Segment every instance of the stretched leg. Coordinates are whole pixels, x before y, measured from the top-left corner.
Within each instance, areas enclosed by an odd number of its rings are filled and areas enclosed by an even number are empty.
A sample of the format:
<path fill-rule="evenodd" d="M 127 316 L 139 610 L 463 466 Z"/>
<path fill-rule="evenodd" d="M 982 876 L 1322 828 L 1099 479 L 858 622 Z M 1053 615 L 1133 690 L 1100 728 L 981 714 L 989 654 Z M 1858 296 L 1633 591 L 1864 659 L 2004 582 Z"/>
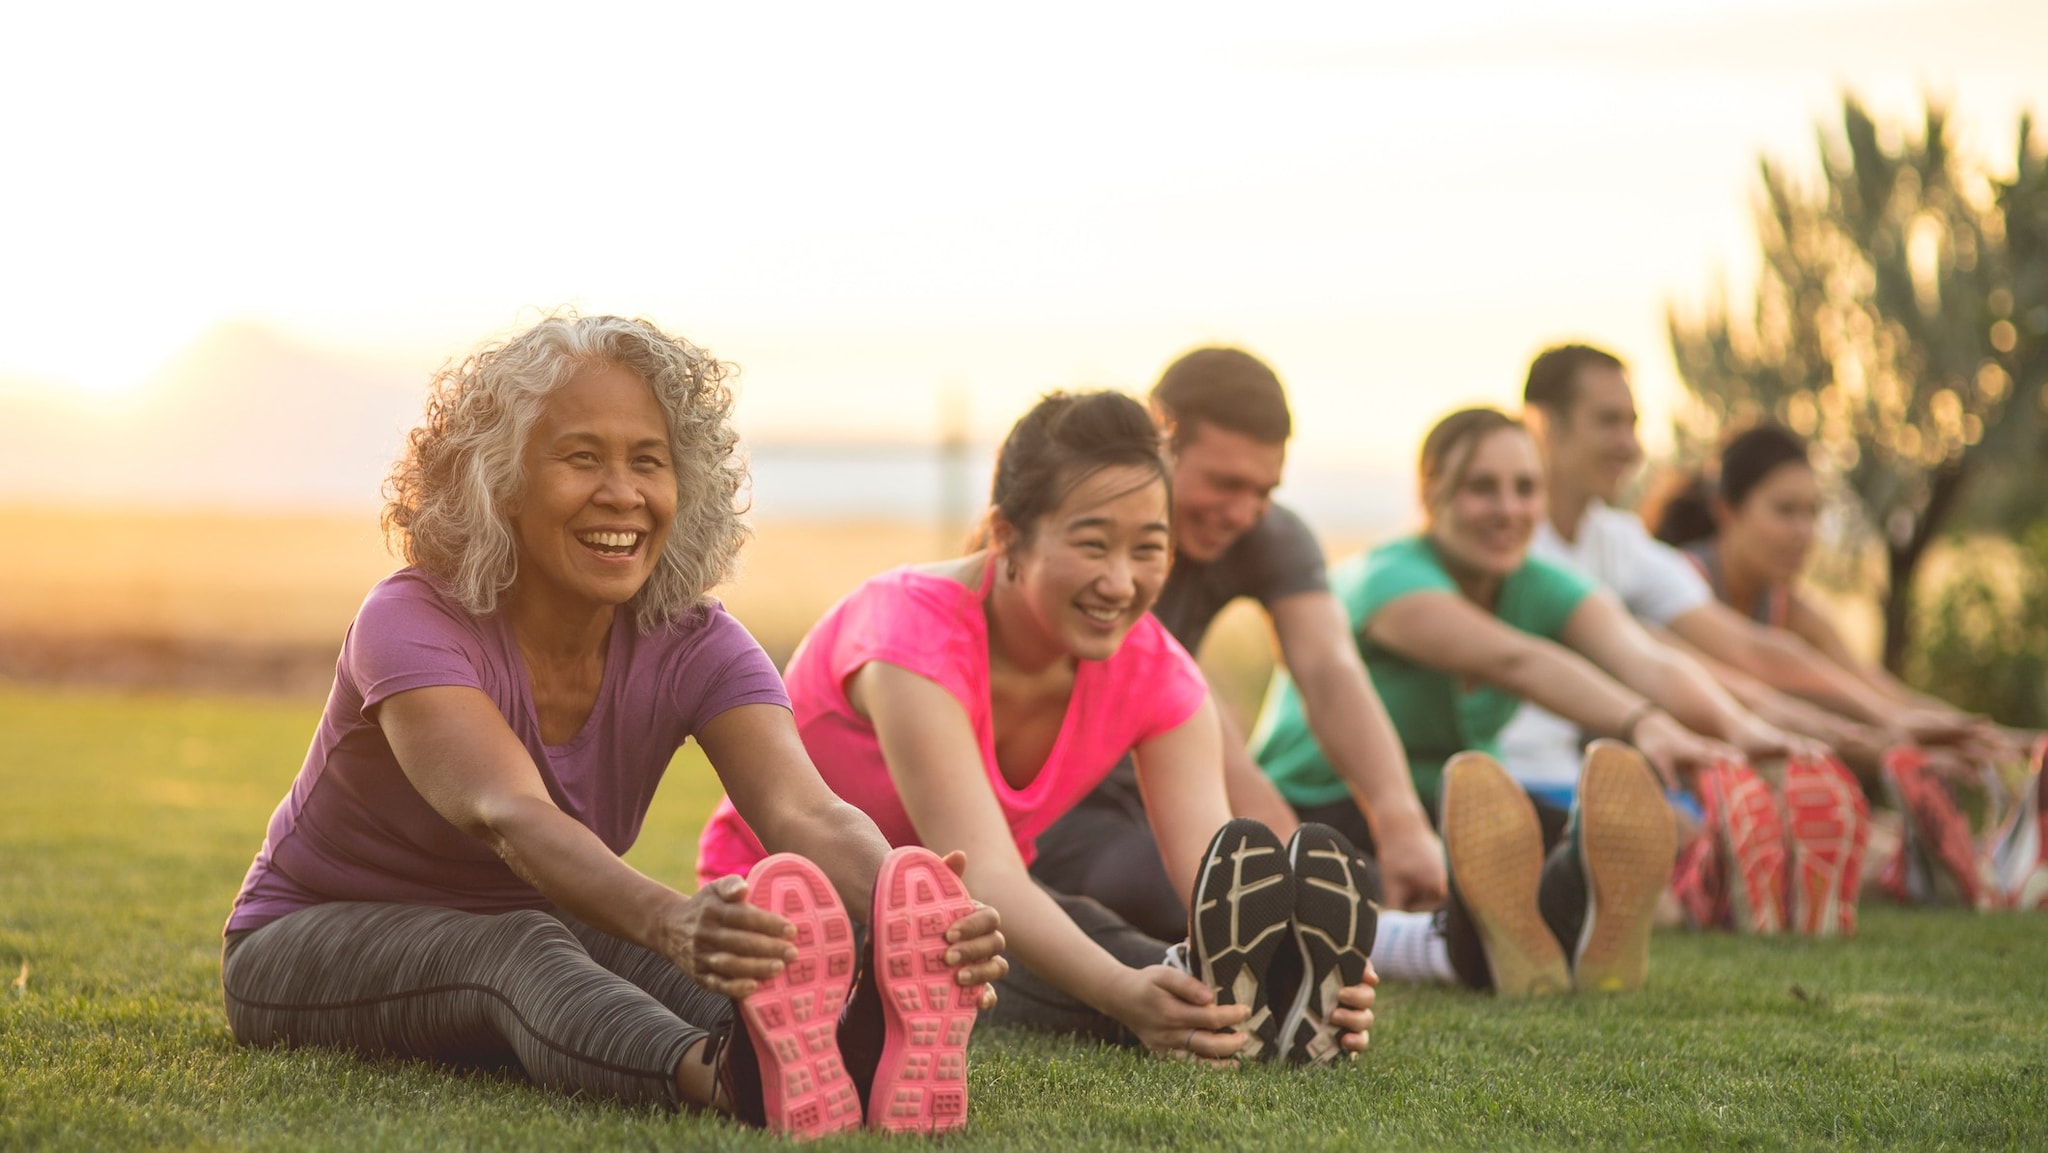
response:
<path fill-rule="evenodd" d="M 1091 898 L 1130 925 L 1155 938 L 1176 941 L 1187 933 L 1188 917 L 1183 895 L 1177 892 L 1167 874 L 1136 788 L 1134 771 L 1127 759 L 1077 806 L 1039 836 L 1031 874 L 1051 891 Z"/>
<path fill-rule="evenodd" d="M 1121 1024 L 1032 973 L 1012 955 L 1008 975 L 996 985 L 1000 1000 L 986 1018 L 993 1023 L 1086 1037 L 1112 1044 L 1135 1045 L 1138 1039 Z M 1138 930 L 1093 899 L 1062 894 L 1040 884 L 1084 933 L 1123 963 L 1134 968 L 1162 963 L 1168 943 Z"/>
<path fill-rule="evenodd" d="M 732 999 L 703 989 L 660 953 L 602 932 L 557 909 L 549 912 L 567 928 L 596 963 L 643 991 L 680 1019 L 712 1029 L 730 1019 L 733 1009 Z"/>
<path fill-rule="evenodd" d="M 518 1065 L 539 1085 L 639 1102 L 679 1103 L 677 1069 L 684 1052 L 706 1038 L 705 1022 L 687 1021 L 648 993 L 597 963 L 567 925 L 546 913 L 532 910 L 487 916 L 425 906 L 333 902 L 300 911 L 252 931 L 231 935 L 224 952 L 223 983 L 228 1019 L 238 1042 L 251 1045 L 323 1045 L 361 1052 L 484 1066 Z"/>

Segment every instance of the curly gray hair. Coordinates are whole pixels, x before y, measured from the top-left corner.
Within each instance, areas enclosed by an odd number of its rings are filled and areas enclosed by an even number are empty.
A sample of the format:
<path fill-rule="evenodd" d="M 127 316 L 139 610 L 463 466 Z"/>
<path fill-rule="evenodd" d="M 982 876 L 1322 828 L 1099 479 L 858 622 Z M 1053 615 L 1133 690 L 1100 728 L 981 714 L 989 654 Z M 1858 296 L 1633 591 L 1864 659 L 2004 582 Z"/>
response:
<path fill-rule="evenodd" d="M 609 364 L 632 371 L 649 384 L 667 418 L 679 498 L 665 548 L 649 581 L 632 599 L 638 629 L 648 634 L 673 621 L 731 576 L 746 533 L 736 498 L 747 474 L 729 418 L 733 397 L 724 382 L 733 370 L 709 354 L 642 319 L 552 316 L 502 342 L 490 344 L 435 374 L 422 422 L 409 433 L 405 450 L 384 484 L 383 531 L 405 559 L 443 585 L 470 613 L 490 614 L 518 574 L 515 538 L 507 509 L 523 490 L 522 452 L 549 394 L 590 365 Z"/>

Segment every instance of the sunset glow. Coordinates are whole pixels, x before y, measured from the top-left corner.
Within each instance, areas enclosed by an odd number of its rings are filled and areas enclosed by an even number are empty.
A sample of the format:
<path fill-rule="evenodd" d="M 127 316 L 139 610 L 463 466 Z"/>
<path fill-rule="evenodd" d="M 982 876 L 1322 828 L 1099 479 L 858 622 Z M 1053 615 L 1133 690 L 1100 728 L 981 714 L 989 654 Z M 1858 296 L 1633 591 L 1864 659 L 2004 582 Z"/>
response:
<path fill-rule="evenodd" d="M 1749 280 L 1755 164 L 1764 152 L 1810 170 L 1815 129 L 1853 88 L 1888 119 L 1912 121 L 1923 90 L 1952 101 L 1966 147 L 2004 167 L 2020 110 L 2048 111 L 2048 13 L 2032 2 L 1629 3 L 1564 0 L 1432 10 L 1375 5 L 1262 8 L 1035 6 L 1029 15 L 941 6 L 757 10 L 734 6 L 475 7 L 206 5 L 104 14 L 46 4 L 11 17 L 0 101 L 37 112 L 0 122 L 0 162 L 13 174 L 0 217 L 0 406 L 122 396 L 168 386 L 190 351 L 236 325 L 391 366 L 390 388 L 413 395 L 437 361 L 558 305 L 648 315 L 744 366 L 743 430 L 764 437 L 936 435 L 947 389 L 964 390 L 974 432 L 989 438 L 1043 389 L 1095 383 L 1140 390 L 1172 355 L 1197 342 L 1244 342 L 1280 368 L 1302 419 L 1297 458 L 1404 468 L 1428 419 L 1458 401 L 1511 402 L 1530 353 L 1559 337 L 1592 338 L 1633 360 L 1651 441 L 1661 441 L 1676 385 L 1662 333 L 1664 309 Z"/>

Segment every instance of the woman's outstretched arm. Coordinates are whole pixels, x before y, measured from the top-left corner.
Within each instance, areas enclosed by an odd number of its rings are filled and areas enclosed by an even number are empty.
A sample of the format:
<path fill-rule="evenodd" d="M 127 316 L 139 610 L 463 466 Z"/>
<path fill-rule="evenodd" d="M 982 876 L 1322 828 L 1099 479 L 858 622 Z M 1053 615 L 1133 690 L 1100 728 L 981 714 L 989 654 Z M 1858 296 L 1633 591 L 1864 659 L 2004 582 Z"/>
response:
<path fill-rule="evenodd" d="M 1197 1051 L 1207 1058 L 1226 1058 L 1243 1043 L 1243 1036 L 1218 1032 L 1240 1022 L 1250 1010 L 1244 1006 L 1217 1006 L 1199 980 L 1160 965 L 1135 970 L 1122 964 L 1081 931 L 1027 873 L 991 787 L 972 724 L 956 699 L 935 682 L 895 665 L 871 661 L 848 680 L 848 701 L 874 725 L 892 780 L 921 841 L 934 852 L 969 851 L 965 881 L 970 890 L 1003 911 L 1005 936 L 1012 954 L 1044 980 L 1133 1030 L 1147 1047 L 1162 1051 L 1183 1049 L 1192 1029 L 1203 1034 Z"/>
<path fill-rule="evenodd" d="M 1562 646 L 1514 628 L 1454 593 L 1420 590 L 1383 605 L 1364 625 L 1363 631 L 1378 644 L 1410 660 L 1470 681 L 1492 684 L 1594 732 L 1618 736 L 1637 746 L 1669 786 L 1678 784 L 1680 768 L 1699 767 L 1719 758 L 1740 759 L 1736 749 L 1687 730 L 1642 693 L 1621 685 L 1584 658 Z"/>
<path fill-rule="evenodd" d="M 508 866 L 556 906 L 604 932 L 660 952 L 707 990 L 743 997 L 795 955 L 786 938 L 794 928 L 782 917 L 743 903 L 744 882 L 734 878 L 694 895 L 685 896 L 638 872 L 612 852 L 596 834 L 555 805 L 529 755 L 488 696 L 468 686 L 432 686 L 396 694 L 380 705 L 376 719 L 410 783 L 445 820 L 489 845 Z"/>
<path fill-rule="evenodd" d="M 1560 637 L 1564 644 L 1589 659 L 1618 682 L 1639 691 L 1693 731 L 1728 742 L 1753 759 L 1824 752 L 1823 748 L 1806 739 L 1789 735 L 1740 705 L 1697 660 L 1655 638 L 1608 592 L 1598 591 L 1584 598 L 1565 623 Z"/>
<path fill-rule="evenodd" d="M 834 794 L 821 778 L 803 745 L 789 710 L 770 703 L 729 709 L 703 726 L 696 737 L 719 775 L 735 807 L 769 851 L 791 851 L 807 857 L 825 871 L 848 908 L 865 912 L 872 904 L 872 885 L 889 846 L 869 817 Z M 981 904 L 975 912 L 956 921 L 948 933 L 963 969 L 955 977 L 961 985 L 988 984 L 1008 971 L 1000 956 L 1004 944 L 997 910 Z M 964 871 L 964 858 L 947 861 L 958 872 Z"/>

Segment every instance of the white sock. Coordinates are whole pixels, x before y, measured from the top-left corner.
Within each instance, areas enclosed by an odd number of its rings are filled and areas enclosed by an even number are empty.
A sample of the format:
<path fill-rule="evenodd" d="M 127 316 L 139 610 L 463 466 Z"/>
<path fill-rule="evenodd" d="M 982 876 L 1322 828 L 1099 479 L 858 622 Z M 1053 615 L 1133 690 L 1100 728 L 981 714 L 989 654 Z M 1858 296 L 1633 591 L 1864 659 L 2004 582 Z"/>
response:
<path fill-rule="evenodd" d="M 1446 940 L 1438 926 L 1438 918 L 1432 913 L 1383 911 L 1379 915 L 1371 957 L 1375 970 L 1385 979 L 1457 984 L 1459 979 L 1451 964 Z"/>
<path fill-rule="evenodd" d="M 1194 975 L 1191 959 L 1190 943 L 1184 940 L 1167 947 L 1162 960 L 1163 964 L 1184 974 Z"/>

